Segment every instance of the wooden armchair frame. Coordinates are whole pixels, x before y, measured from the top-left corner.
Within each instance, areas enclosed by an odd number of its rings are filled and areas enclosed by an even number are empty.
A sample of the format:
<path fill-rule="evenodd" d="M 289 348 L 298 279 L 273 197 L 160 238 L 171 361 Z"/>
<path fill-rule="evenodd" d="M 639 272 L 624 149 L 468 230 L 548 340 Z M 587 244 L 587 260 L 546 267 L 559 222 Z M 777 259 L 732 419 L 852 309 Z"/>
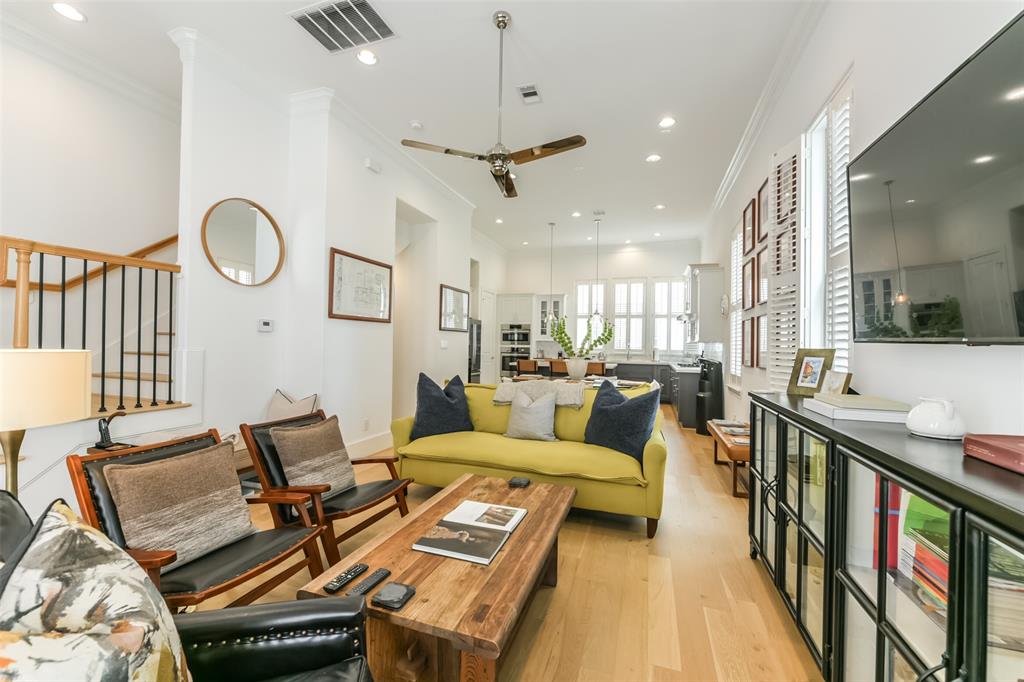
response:
<path fill-rule="evenodd" d="M 167 594 L 163 595 L 170 608 L 177 608 L 195 605 L 244 583 L 269 571 L 300 551 L 304 553 L 305 558 L 291 565 L 233 601 L 228 606 L 246 605 L 262 596 L 295 574 L 308 567 L 312 579 L 318 577 L 324 569 L 317 546 L 317 540 L 323 532 L 309 515 L 306 507 L 312 496 L 295 491 L 276 491 L 244 498 L 248 504 L 267 504 L 273 512 L 278 505 L 290 505 L 296 509 L 302 524 L 313 532 L 270 559 L 226 581 L 197 592 Z M 85 466 L 89 462 L 104 460 L 114 461 L 137 454 L 208 438 L 218 445 L 221 441 L 216 428 L 206 432 L 172 440 L 114 451 L 85 455 L 71 454 L 66 460 L 83 518 L 92 526 L 106 534 Z M 143 550 L 125 547 L 127 553 L 135 559 L 159 588 L 161 568 L 174 562 L 178 556 L 174 550 Z M 177 453 L 186 454 L 202 448 L 198 447 L 194 450 Z"/>
<path fill-rule="evenodd" d="M 393 481 L 402 483 L 395 488 L 356 507 L 330 512 L 324 509 L 323 495 L 331 490 L 329 484 L 298 486 L 275 486 L 252 430 L 288 425 L 308 420 L 312 416 L 317 416 L 321 422 L 327 418 L 322 409 L 312 414 L 256 424 L 241 424 L 239 429 L 252 458 L 265 494 L 298 493 L 310 496 L 312 500 L 313 520 L 323 528 L 322 543 L 329 565 L 340 563 L 340 553 L 338 547 L 341 543 L 370 526 L 397 509 L 402 518 L 409 513 L 406 497 L 407 490 L 413 479 L 399 479 L 395 465 L 398 460 L 397 455 L 383 456 L 374 455 L 350 458 L 352 465 L 385 464 Z M 334 521 L 351 517 L 386 502 L 394 497 L 395 503 L 380 510 L 338 535 L 333 526 Z M 271 507 L 275 527 L 283 527 L 295 523 L 282 517 L 280 510 Z"/>

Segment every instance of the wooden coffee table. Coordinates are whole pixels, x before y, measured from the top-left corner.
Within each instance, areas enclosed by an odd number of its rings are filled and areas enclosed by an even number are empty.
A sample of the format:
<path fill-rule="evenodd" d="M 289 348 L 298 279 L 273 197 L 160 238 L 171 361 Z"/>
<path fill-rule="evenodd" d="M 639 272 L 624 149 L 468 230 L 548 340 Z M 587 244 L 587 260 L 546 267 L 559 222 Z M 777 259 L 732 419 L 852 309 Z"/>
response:
<path fill-rule="evenodd" d="M 378 537 L 299 590 L 298 598 L 328 597 L 321 587 L 343 569 L 361 562 L 369 565 L 366 575 L 378 568 L 388 568 L 392 575 L 367 595 L 367 638 L 370 669 L 377 680 L 495 680 L 502 655 L 514 633 L 531 595 L 539 585 L 555 586 L 557 575 L 557 537 L 575 496 L 575 488 L 535 482 L 525 489 L 510 489 L 504 479 L 465 474 L 406 516 L 394 530 Z M 526 508 L 528 512 L 489 566 L 413 551 L 410 546 L 464 499 Z M 398 612 L 370 605 L 371 596 L 390 580 L 416 587 L 416 595 Z M 338 594 L 360 581 L 359 577 Z"/>

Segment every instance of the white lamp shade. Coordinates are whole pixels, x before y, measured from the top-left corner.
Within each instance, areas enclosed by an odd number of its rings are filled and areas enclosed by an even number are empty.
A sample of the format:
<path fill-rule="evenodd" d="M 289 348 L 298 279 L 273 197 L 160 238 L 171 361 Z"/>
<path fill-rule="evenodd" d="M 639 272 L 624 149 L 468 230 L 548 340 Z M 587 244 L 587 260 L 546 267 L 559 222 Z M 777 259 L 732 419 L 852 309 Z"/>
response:
<path fill-rule="evenodd" d="M 27 429 L 85 419 L 91 415 L 91 352 L 86 350 L 0 349 L 0 432 Z"/>

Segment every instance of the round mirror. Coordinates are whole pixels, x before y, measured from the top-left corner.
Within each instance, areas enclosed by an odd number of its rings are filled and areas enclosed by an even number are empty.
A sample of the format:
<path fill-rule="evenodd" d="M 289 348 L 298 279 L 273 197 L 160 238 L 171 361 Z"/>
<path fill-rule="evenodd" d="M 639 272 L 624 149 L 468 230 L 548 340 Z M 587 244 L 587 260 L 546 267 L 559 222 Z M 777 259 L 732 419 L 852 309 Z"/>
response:
<path fill-rule="evenodd" d="M 204 217 L 202 228 L 202 241 L 206 256 L 217 272 L 230 281 L 247 286 L 259 286 L 272 280 L 278 273 L 283 265 L 285 248 L 281 231 L 271 215 L 255 202 L 241 198 L 229 198 L 216 203 L 209 209 Z"/>

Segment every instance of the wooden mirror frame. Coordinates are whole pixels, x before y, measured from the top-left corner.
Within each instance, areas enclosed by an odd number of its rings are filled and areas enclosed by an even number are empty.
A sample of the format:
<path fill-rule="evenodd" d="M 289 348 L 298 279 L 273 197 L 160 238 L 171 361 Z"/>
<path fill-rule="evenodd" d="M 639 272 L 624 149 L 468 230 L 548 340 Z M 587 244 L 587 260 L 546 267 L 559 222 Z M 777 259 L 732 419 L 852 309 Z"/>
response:
<path fill-rule="evenodd" d="M 245 287 L 256 287 L 264 285 L 274 280 L 283 267 L 286 254 L 286 248 L 282 233 L 275 219 L 266 209 L 256 202 L 242 197 L 229 197 L 216 202 L 210 206 L 204 215 L 201 227 L 201 239 L 204 252 L 209 262 L 217 274 L 233 284 Z M 209 247 L 207 239 L 207 227 L 209 219 L 215 209 L 228 201 L 242 201 L 253 207 L 267 218 L 275 233 L 279 247 L 277 264 L 271 275 L 262 281 L 251 284 L 245 284 L 229 277 L 222 271 Z"/>

